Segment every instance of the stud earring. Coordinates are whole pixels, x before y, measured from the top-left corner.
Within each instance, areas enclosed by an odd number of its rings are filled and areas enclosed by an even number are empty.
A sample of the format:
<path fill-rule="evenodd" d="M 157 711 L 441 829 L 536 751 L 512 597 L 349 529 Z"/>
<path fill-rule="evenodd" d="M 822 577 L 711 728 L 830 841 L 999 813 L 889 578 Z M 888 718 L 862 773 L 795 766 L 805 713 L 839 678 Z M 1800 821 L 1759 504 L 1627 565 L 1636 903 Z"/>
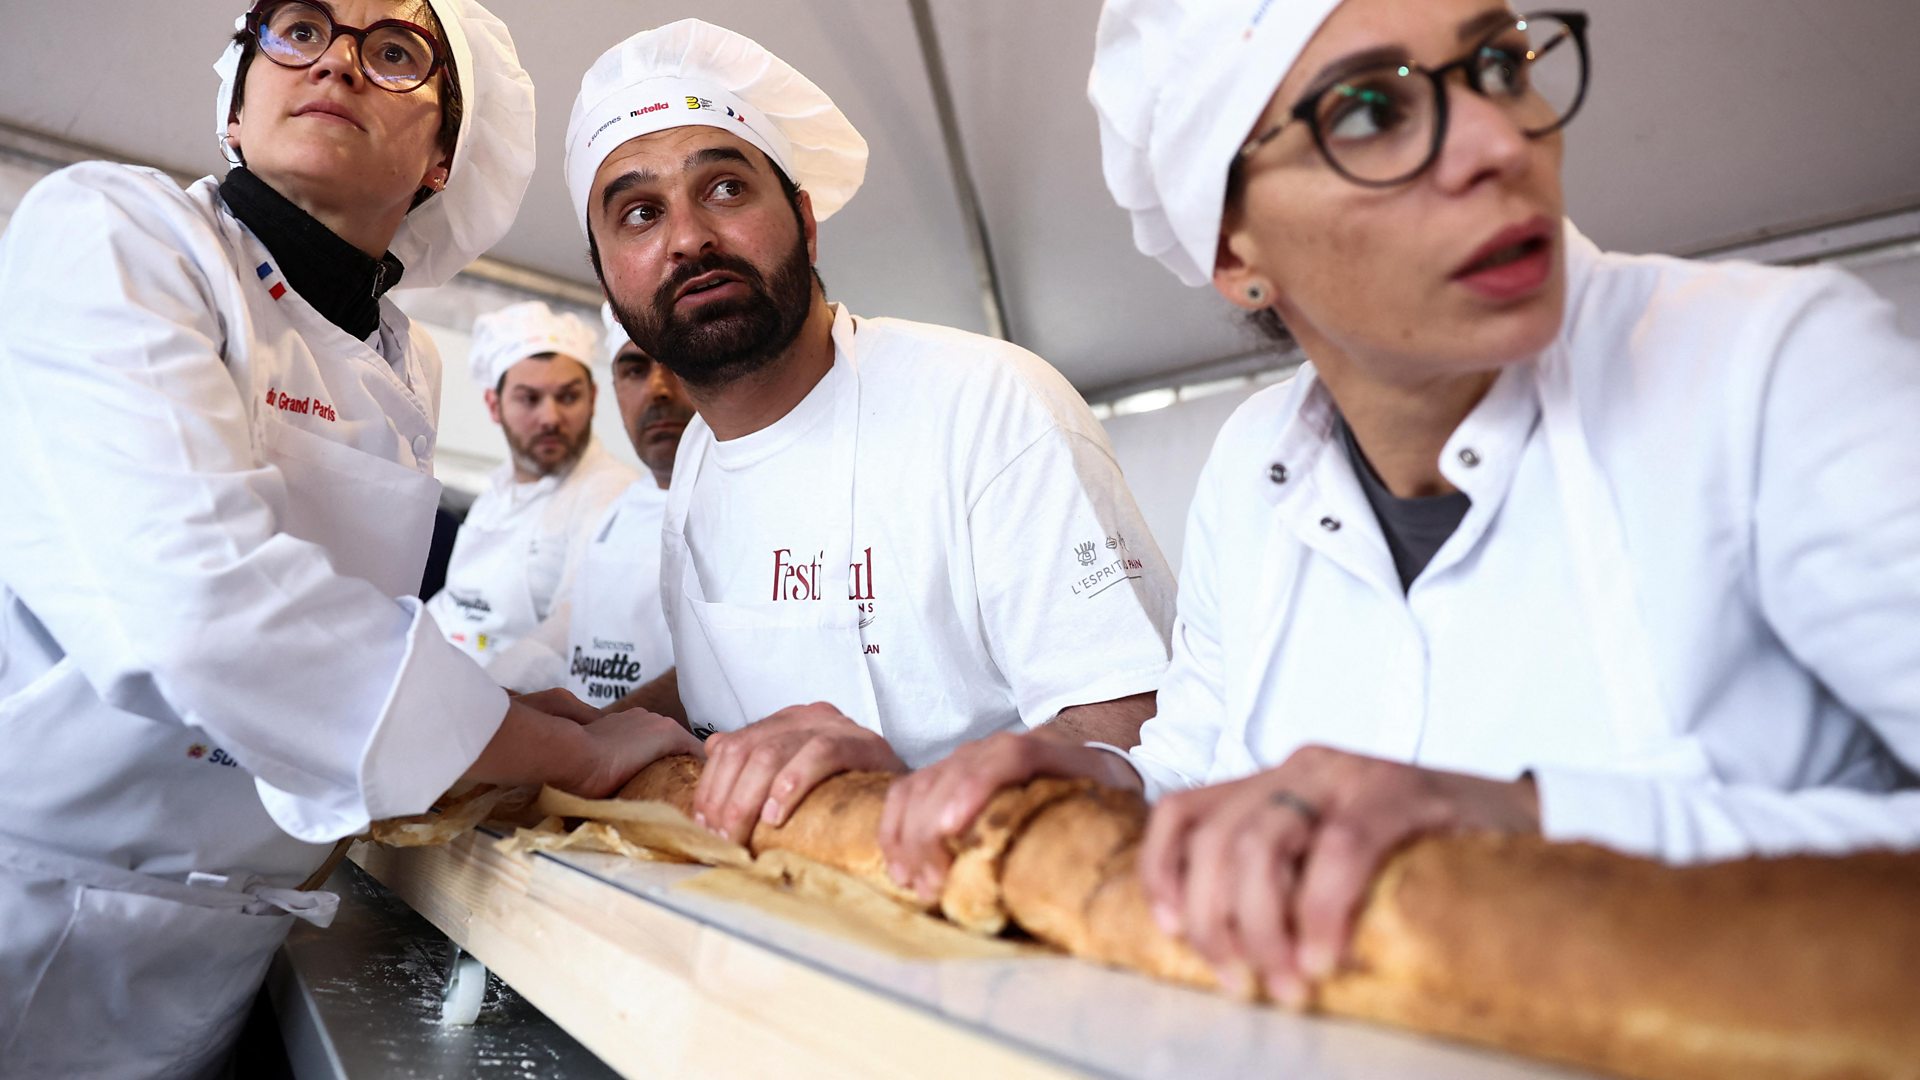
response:
<path fill-rule="evenodd" d="M 1267 301 L 1267 289 L 1263 284 L 1256 282 L 1245 287 L 1244 294 L 1248 302 L 1258 305 L 1264 305 Z"/>

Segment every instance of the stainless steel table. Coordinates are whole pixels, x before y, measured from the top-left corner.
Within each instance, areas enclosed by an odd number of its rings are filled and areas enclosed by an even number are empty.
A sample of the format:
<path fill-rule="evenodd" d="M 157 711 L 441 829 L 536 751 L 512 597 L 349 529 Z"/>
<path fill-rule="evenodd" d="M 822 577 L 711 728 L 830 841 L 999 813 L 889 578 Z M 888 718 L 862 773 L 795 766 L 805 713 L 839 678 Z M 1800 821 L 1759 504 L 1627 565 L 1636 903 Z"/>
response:
<path fill-rule="evenodd" d="M 274 961 L 267 984 L 293 1073 L 300 1080 L 401 1080 L 549 1080 L 600 1080 L 618 1075 L 516 992 L 491 975 L 478 1019 L 468 1027 L 442 1024 L 441 1005 L 456 946 L 426 919 L 352 863 L 342 863 L 324 887 L 342 896 L 336 922 L 324 930 L 299 922 Z"/>

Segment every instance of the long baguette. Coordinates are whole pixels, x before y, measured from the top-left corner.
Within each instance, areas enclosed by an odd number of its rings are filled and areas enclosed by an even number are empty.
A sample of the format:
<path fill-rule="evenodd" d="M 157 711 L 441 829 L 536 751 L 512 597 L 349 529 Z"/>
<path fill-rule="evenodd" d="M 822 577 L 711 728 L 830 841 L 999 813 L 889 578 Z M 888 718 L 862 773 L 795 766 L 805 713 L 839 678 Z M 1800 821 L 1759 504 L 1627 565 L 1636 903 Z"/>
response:
<path fill-rule="evenodd" d="M 1695 867 L 1672 867 L 1590 846 L 1519 837 L 1465 834 L 1424 838 L 1398 851 L 1378 873 L 1357 920 L 1347 966 L 1314 989 L 1314 1008 L 1650 1080 L 1732 1080 L 1826 1078 L 1920 1080 L 1920 854 L 1868 853 L 1837 858 L 1753 859 Z M 956 861 L 940 909 L 961 926 L 991 934 L 1008 922 L 1074 955 L 1201 987 L 1218 988 L 1215 976 L 1187 944 L 1162 933 L 1149 915 L 1136 863 L 1147 807 L 1136 795 L 1045 779 L 1000 793 L 956 847 Z M 815 790 L 782 828 L 757 827 L 752 850 L 792 852 L 847 872 L 903 904 L 927 907 L 887 879 L 875 835 L 889 776 L 845 773 Z M 622 794 L 689 806 L 699 764 L 690 758 L 655 763 Z"/>
<path fill-rule="evenodd" d="M 1318 988 L 1319 1005 L 1331 1012 L 1377 1020 L 1635 1076 L 1691 1080 L 1713 1078 L 1920 1077 L 1920 855 L 1872 852 L 1836 858 L 1793 857 L 1674 867 L 1589 846 L 1490 834 L 1425 839 L 1400 852 L 1379 874 L 1355 932 L 1352 968 Z"/>

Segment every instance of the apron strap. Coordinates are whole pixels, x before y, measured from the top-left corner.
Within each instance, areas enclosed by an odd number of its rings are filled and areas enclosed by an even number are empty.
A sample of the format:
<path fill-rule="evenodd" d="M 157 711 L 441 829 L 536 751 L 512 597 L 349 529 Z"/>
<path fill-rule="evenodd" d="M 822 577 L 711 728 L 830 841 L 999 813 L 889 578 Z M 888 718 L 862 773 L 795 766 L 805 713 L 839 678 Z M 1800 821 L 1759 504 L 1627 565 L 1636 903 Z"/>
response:
<path fill-rule="evenodd" d="M 323 927 L 330 924 L 337 910 L 339 897 L 332 893 L 291 889 L 264 885 L 254 874 L 236 879 L 227 876 L 193 872 L 183 883 L 43 847 L 0 834 L 0 871 L 12 871 L 29 878 L 70 882 L 81 887 L 153 897 L 184 905 L 265 915 L 270 907 Z"/>

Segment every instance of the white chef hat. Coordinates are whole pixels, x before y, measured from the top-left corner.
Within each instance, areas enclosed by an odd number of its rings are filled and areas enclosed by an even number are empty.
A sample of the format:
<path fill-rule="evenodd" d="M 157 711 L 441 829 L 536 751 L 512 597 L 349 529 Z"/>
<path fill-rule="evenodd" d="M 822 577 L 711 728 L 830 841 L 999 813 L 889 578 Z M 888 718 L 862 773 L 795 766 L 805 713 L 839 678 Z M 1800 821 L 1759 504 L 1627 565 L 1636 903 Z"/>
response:
<path fill-rule="evenodd" d="M 402 287 L 413 288 L 441 285 L 502 239 L 515 218 L 534 169 L 534 87 L 521 65 L 506 25 L 475 0 L 428 0 L 441 26 L 456 70 L 463 103 L 454 156 L 445 189 L 408 213 L 389 247 L 406 268 Z M 242 46 L 232 42 L 214 66 L 221 80 L 217 96 L 217 131 L 224 144 Z M 236 30 L 244 28 L 244 16 L 236 22 Z"/>
<path fill-rule="evenodd" d="M 475 382 L 485 388 L 494 388 L 510 367 L 531 356 L 550 352 L 566 355 L 591 368 L 601 357 L 600 337 L 588 322 L 575 314 L 555 311 L 542 301 L 523 301 L 475 318 L 468 364 Z"/>
<path fill-rule="evenodd" d="M 585 75 L 571 112 L 566 141 L 565 174 L 578 222 L 585 229 L 587 204 L 594 174 L 613 151 L 632 138 L 675 127 L 702 125 L 728 130 L 766 153 L 788 177 L 809 192 L 815 219 L 825 220 L 847 203 L 863 182 L 868 154 L 866 142 L 826 94 L 804 76 L 750 38 L 697 19 L 686 19 L 635 34 L 602 54 Z"/>
<path fill-rule="evenodd" d="M 629 334 L 616 318 L 610 303 L 603 301 L 600 309 L 603 328 L 603 343 L 606 362 L 610 365 L 630 343 Z"/>
<path fill-rule="evenodd" d="M 1236 154 L 1298 56 L 1340 0 L 1107 0 L 1099 20 L 1088 94 L 1099 118 L 1104 175 L 1115 200 L 1131 214 L 1136 247 L 1163 262 L 1189 286 L 1209 282 L 1216 260 L 1228 175 Z"/>

